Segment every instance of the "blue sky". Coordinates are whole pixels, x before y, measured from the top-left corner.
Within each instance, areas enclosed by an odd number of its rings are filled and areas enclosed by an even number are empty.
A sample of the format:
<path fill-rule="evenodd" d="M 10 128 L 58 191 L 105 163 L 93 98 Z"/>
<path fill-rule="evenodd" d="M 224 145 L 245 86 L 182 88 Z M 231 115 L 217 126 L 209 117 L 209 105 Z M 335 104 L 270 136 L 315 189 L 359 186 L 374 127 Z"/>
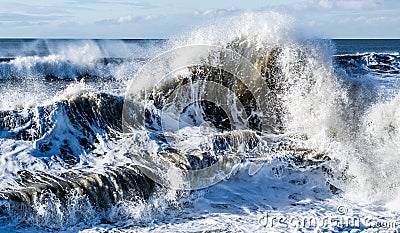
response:
<path fill-rule="evenodd" d="M 271 0 L 149 0 L 66 0 L 62 1 L 34 0 L 0 0 L 0 37 L 30 37 L 53 38 L 166 38 L 206 21 L 215 18 L 238 14 L 244 11 L 265 11 L 272 10 L 279 11 L 294 17 L 301 30 L 312 36 L 331 38 L 400 38 L 400 1 L 396 0 L 283 0 L 279 1 Z"/>

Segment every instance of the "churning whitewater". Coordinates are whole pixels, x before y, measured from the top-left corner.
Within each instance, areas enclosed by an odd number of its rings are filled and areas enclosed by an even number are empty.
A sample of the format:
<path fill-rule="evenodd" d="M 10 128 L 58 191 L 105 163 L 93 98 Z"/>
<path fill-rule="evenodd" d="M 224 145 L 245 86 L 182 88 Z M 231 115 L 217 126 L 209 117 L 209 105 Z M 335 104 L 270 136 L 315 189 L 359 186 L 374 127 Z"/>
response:
<path fill-rule="evenodd" d="M 356 230 L 398 230 L 399 175 L 397 165 L 400 161 L 400 101 L 399 86 L 400 54 L 394 51 L 362 51 L 354 54 L 338 53 L 334 41 L 303 39 L 290 17 L 279 13 L 245 13 L 203 26 L 168 40 L 119 41 L 115 40 L 52 40 L 0 41 L 7 46 L 0 61 L 0 212 L 1 230 L 34 231 L 50 230 L 71 232 L 170 231 L 274 231 L 323 230 L 331 231 Z"/>

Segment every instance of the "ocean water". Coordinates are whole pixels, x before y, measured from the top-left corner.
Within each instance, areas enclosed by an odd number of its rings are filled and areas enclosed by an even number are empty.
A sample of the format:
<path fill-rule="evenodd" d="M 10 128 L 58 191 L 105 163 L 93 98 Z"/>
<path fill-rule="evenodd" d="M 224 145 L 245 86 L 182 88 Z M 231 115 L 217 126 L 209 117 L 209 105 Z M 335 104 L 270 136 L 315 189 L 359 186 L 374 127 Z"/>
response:
<path fill-rule="evenodd" d="M 394 232 L 400 230 L 400 187 L 398 167 L 400 160 L 400 40 L 331 39 L 303 39 L 289 17 L 276 13 L 245 13 L 163 40 L 108 40 L 0 39 L 0 232 L 19 232 L 231 232 L 293 232 L 297 231 L 352 232 Z"/>

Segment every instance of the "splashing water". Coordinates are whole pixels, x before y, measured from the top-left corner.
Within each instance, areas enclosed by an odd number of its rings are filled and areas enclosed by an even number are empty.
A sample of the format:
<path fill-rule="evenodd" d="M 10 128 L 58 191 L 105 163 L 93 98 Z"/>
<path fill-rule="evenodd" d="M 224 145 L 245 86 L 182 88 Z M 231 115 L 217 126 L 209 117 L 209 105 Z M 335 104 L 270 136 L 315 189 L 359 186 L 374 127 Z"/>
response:
<path fill-rule="evenodd" d="M 1 220 L 5 228 L 45 230 L 134 231 L 230 230 L 245 231 L 271 230 L 286 231 L 312 229 L 336 231 L 340 230 L 379 229 L 378 221 L 395 222 L 398 209 L 399 189 L 397 167 L 400 148 L 399 95 L 397 81 L 398 62 L 395 54 L 334 55 L 335 49 L 331 41 L 303 39 L 296 30 L 295 21 L 288 16 L 274 12 L 255 13 L 249 12 L 216 21 L 166 41 L 157 41 L 150 45 L 132 44 L 122 41 L 67 41 L 58 46 L 47 40 L 47 52 L 18 57 L 0 63 L 0 88 L 2 92 L 0 108 L 0 182 Z M 283 217 L 288 220 L 342 216 L 361 219 L 362 224 L 319 224 L 311 225 L 271 223 L 268 216 Z M 365 223 L 366 217 L 375 221 Z"/>

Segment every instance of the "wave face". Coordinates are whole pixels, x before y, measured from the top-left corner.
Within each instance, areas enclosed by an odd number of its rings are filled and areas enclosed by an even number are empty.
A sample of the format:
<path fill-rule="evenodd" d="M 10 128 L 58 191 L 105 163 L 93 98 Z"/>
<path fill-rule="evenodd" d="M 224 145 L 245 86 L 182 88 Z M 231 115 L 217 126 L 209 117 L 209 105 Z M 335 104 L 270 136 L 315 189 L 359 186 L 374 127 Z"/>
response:
<path fill-rule="evenodd" d="M 68 231 L 147 231 L 161 229 L 173 232 L 185 230 L 210 231 L 274 229 L 267 216 L 282 217 L 294 216 L 299 219 L 323 216 L 342 216 L 391 221 L 397 217 L 399 193 L 398 170 L 400 143 L 399 78 L 399 54 L 392 51 L 350 54 L 338 54 L 334 44 L 325 40 L 307 40 L 299 37 L 291 17 L 274 12 L 262 13 L 247 13 L 223 19 L 166 41 L 22 41 L 29 49 L 11 44 L 0 62 L 0 88 L 2 92 L 0 114 L 0 222 L 4 229 Z M 312 226 L 286 226 L 283 231 L 312 229 L 338 231 L 337 225 L 324 224 Z M 376 225 L 340 225 L 340 230 L 377 229 Z M 17 43 L 9 40 L 0 43 Z"/>
<path fill-rule="evenodd" d="M 10 139 L 34 142 L 31 153 L 35 156 L 42 157 L 58 156 L 63 158 L 70 162 L 74 162 L 77 157 L 86 151 L 94 148 L 94 144 L 99 142 L 99 139 L 104 140 L 111 136 L 113 131 L 121 132 L 121 120 L 117 116 L 121 116 L 122 112 L 123 98 L 105 94 L 86 93 L 63 100 L 59 101 L 47 106 L 39 106 L 35 108 L 18 110 L 1 111 L 1 132 L 3 137 Z"/>

